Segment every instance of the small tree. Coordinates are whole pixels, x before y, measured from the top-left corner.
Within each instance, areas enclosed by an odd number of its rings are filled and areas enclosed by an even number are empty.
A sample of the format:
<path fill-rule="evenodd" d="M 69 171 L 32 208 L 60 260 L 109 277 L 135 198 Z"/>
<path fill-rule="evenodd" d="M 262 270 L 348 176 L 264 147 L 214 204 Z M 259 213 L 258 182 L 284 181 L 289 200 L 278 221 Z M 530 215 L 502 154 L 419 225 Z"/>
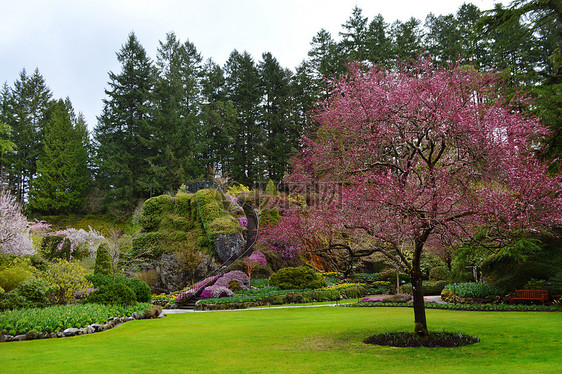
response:
<path fill-rule="evenodd" d="M 324 232 L 326 246 L 347 245 L 349 236 L 366 235 L 372 240 L 371 252 L 381 252 L 390 263 L 408 273 L 413 284 L 415 332 L 422 337 L 428 334 L 423 297 L 421 263 L 423 254 L 430 248 L 447 247 L 467 239 L 478 239 L 490 247 L 502 247 L 523 230 L 536 229 L 562 224 L 561 176 L 548 177 L 546 167 L 539 162 L 535 154 L 541 139 L 547 132 L 537 120 L 521 115 L 521 102 L 509 103 L 498 91 L 499 83 L 495 74 L 481 74 L 468 67 L 454 66 L 435 68 L 430 61 L 423 60 L 388 71 L 380 66 L 366 70 L 360 66 L 350 66 L 350 73 L 335 84 L 327 101 L 316 117 L 320 125 L 314 140 L 308 140 L 308 146 L 301 158 L 296 160 L 290 180 L 302 183 L 337 182 L 340 187 L 336 198 L 319 200 L 324 204 L 309 204 L 303 214 L 309 219 L 291 221 L 314 223 L 309 226 L 285 231 L 297 235 L 301 232 L 316 230 Z"/>
<path fill-rule="evenodd" d="M 113 228 L 110 229 L 104 242 L 104 247 L 109 255 L 113 277 L 113 280 L 115 280 L 117 269 L 119 262 L 122 250 L 126 248 L 130 248 L 131 244 L 131 238 L 129 235 L 125 235 L 122 230 Z"/>
<path fill-rule="evenodd" d="M 259 251 L 255 251 L 248 257 L 244 259 L 244 261 L 249 279 L 251 280 L 251 276 L 255 268 L 259 265 L 263 266 L 267 265 L 267 260 L 265 256 L 262 252 Z"/>
<path fill-rule="evenodd" d="M 17 255 L 26 255 L 35 253 L 35 248 L 29 234 L 28 222 L 22 211 L 21 205 L 16 200 L 8 191 L 2 189 L 0 192 L 0 252 Z"/>

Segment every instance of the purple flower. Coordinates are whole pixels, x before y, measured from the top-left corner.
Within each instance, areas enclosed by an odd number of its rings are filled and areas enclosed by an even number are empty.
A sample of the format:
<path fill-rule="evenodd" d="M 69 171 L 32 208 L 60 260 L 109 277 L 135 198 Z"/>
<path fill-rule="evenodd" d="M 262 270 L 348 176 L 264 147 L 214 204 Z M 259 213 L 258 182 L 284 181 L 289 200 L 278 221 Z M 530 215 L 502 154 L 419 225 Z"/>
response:
<path fill-rule="evenodd" d="M 243 228 L 247 228 L 248 222 L 247 217 L 239 217 L 237 218 L 240 224 Z"/>
<path fill-rule="evenodd" d="M 262 252 L 258 251 L 254 251 L 249 257 L 244 260 L 247 262 L 254 262 L 264 266 L 267 264 L 267 260 L 265 256 Z"/>

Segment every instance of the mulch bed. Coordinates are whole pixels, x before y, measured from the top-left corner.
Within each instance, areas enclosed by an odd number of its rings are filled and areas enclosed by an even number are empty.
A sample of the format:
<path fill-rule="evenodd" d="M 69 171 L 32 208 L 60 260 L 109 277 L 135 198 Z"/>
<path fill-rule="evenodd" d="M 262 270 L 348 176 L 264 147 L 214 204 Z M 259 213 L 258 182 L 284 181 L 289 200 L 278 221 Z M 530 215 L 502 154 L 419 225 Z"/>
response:
<path fill-rule="evenodd" d="M 462 334 L 463 333 L 445 332 L 430 333 L 430 336 L 425 338 L 418 338 L 414 333 L 402 332 L 391 332 L 372 336 L 363 341 L 364 343 L 369 344 L 385 346 L 402 347 L 458 347 L 473 344 L 479 342 L 479 338 Z"/>

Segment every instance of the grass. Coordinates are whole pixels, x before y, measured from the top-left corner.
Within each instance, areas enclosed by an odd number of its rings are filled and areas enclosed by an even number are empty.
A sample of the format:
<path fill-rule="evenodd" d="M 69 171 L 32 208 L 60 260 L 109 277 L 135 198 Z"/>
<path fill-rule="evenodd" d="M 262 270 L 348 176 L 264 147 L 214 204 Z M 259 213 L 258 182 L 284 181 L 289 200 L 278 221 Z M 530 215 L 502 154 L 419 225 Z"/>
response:
<path fill-rule="evenodd" d="M 560 357 L 562 314 L 533 312 L 476 312 L 427 310 L 430 329 L 434 331 L 455 331 L 477 336 L 481 339 L 480 343 L 460 348 L 398 348 L 367 345 L 361 342 L 372 334 L 396 330 L 409 331 L 413 328 L 413 311 L 408 308 L 350 308 L 324 307 L 175 314 L 164 319 L 132 321 L 106 332 L 69 338 L 8 343 L 0 343 L 0 366 L 5 373 L 31 372 L 38 373 L 66 372 L 71 373 L 98 373 L 102 372 L 143 373 L 361 373 L 377 372 L 424 373 L 516 373 L 527 372 L 556 373 L 562 370 Z"/>

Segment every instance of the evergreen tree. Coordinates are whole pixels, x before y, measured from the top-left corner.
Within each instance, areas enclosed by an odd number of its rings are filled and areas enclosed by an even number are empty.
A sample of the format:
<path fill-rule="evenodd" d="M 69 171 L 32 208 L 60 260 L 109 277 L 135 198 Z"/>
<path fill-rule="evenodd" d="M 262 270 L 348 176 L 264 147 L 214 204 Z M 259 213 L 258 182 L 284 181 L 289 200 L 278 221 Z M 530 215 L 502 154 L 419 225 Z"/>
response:
<path fill-rule="evenodd" d="M 237 132 L 234 140 L 233 159 L 229 172 L 231 178 L 240 183 L 247 184 L 263 179 L 263 150 L 264 132 L 259 123 L 259 105 L 262 99 L 261 83 L 258 69 L 251 56 L 248 52 L 240 53 L 234 49 L 225 65 L 227 99 L 232 101 L 238 113 L 237 122 Z"/>
<path fill-rule="evenodd" d="M 423 32 L 420 26 L 421 22 L 417 19 L 412 17 L 407 22 L 396 21 L 392 24 L 391 31 L 394 55 L 399 60 L 403 60 L 416 58 L 422 50 L 422 42 Z"/>
<path fill-rule="evenodd" d="M 105 192 L 104 207 L 121 212 L 133 209 L 138 199 L 158 192 L 159 186 L 151 176 L 149 160 L 159 152 L 154 143 L 153 93 L 155 74 L 155 70 L 151 60 L 135 35 L 131 33 L 126 43 L 116 55 L 122 69 L 118 75 L 110 71 L 109 89 L 105 91 L 107 98 L 103 100 L 104 105 L 102 113 L 98 118 L 98 124 L 94 130 L 97 170 L 96 179 L 101 190 Z"/>
<path fill-rule="evenodd" d="M 311 44 L 311 48 L 308 54 L 311 65 L 315 72 L 315 78 L 324 88 L 326 85 L 324 79 L 327 78 L 335 78 L 342 74 L 345 70 L 345 64 L 348 60 L 343 56 L 338 45 L 333 39 L 330 33 L 324 29 L 321 29 L 313 38 Z"/>
<path fill-rule="evenodd" d="M 263 150 L 264 161 L 267 174 L 267 178 L 279 181 L 283 176 L 288 164 L 289 158 L 293 144 L 291 144 L 290 137 L 295 124 L 290 121 L 290 110 L 291 106 L 290 93 L 290 83 L 292 76 L 291 72 L 282 68 L 276 59 L 269 52 L 262 55 L 263 60 L 259 64 L 259 69 L 263 92 L 263 98 L 261 108 L 261 121 L 265 134 L 265 140 Z"/>
<path fill-rule="evenodd" d="M 362 16 L 362 10 L 356 6 L 352 10 L 352 16 L 342 26 L 345 30 L 339 33 L 342 38 L 340 42 L 341 51 L 348 60 L 356 61 L 360 61 L 367 58 L 367 43 L 368 27 L 367 29 L 368 18 Z"/>
<path fill-rule="evenodd" d="M 200 80 L 202 72 L 201 63 L 202 59 L 194 44 L 188 41 L 182 44 L 177 39 L 174 33 L 168 33 L 165 42 L 160 42 L 156 64 L 159 74 L 155 88 L 156 113 L 155 118 L 155 137 L 157 153 L 151 161 L 151 175 L 155 185 L 159 186 L 160 192 L 177 190 L 182 183 L 187 179 L 198 177 L 203 173 L 202 166 L 199 162 L 198 151 L 198 142 L 202 141 L 200 137 L 200 105 L 201 95 Z"/>
<path fill-rule="evenodd" d="M 8 169 L 7 175 L 8 183 L 13 189 L 18 201 L 23 202 L 27 197 L 31 183 L 36 173 L 36 163 L 42 151 L 42 140 L 45 123 L 45 112 L 52 95 L 38 69 L 29 77 L 24 68 L 10 93 L 3 91 L 3 102 L 10 106 L 5 115 L 5 121 L 12 129 L 12 141 L 17 146 L 17 151 L 6 156 L 4 161 Z"/>
<path fill-rule="evenodd" d="M 103 243 L 97 248 L 96 255 L 94 267 L 94 274 L 107 275 L 112 275 L 112 260 L 107 248 L 107 244 Z"/>
<path fill-rule="evenodd" d="M 37 177 L 33 180 L 30 195 L 30 200 L 28 205 L 31 210 L 49 214 L 74 213 L 79 210 L 83 202 L 90 183 L 90 175 L 87 164 L 88 160 L 87 148 L 88 134 L 83 118 L 75 116 L 69 100 L 65 101 L 59 100 L 53 103 L 47 111 L 47 120 L 45 128 L 45 134 L 42 142 L 43 151 L 37 162 Z"/>
<path fill-rule="evenodd" d="M 383 16 L 379 14 L 373 18 L 373 19 L 369 24 L 365 41 L 366 59 L 375 63 L 381 63 L 389 60 L 392 56 L 392 43 L 388 33 L 388 25 L 384 20 Z"/>

